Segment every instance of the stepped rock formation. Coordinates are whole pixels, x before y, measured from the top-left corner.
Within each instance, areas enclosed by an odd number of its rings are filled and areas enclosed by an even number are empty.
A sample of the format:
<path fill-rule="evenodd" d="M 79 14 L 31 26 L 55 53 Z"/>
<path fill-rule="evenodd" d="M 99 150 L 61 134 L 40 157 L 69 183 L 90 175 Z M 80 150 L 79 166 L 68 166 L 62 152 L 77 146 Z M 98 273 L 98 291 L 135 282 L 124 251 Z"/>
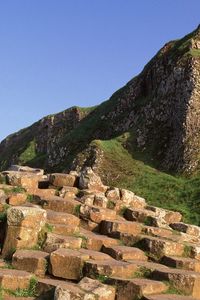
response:
<path fill-rule="evenodd" d="M 8 137 L 0 144 L 0 166 L 2 170 L 14 163 L 26 164 L 32 166 L 42 166 L 49 171 L 57 169 L 58 171 L 74 169 L 80 169 L 86 165 L 94 166 L 100 164 L 102 153 L 98 148 L 91 143 L 95 140 L 108 140 L 128 132 L 129 138 L 124 145 L 127 149 L 130 144 L 133 151 L 139 151 L 147 154 L 150 162 L 160 169 L 170 171 L 192 173 L 198 171 L 199 167 L 200 125 L 200 26 L 194 31 L 182 39 L 167 43 L 147 65 L 141 73 L 113 95 L 109 100 L 96 107 L 89 109 L 83 109 L 75 107 L 58 114 L 46 117 L 31 126 Z"/>
<path fill-rule="evenodd" d="M 62 173 L 44 174 L 43 170 L 26 167 L 14 166 L 9 170 L 1 173 L 0 196 L 0 237 L 1 243 L 0 266 L 0 279 L 1 299 L 17 299 L 66 300 L 160 300 L 191 300 L 200 299 L 200 227 L 182 222 L 182 215 L 178 212 L 171 211 L 148 205 L 144 199 L 127 190 L 103 185 L 101 178 L 94 173 L 91 168 L 85 168 L 81 173 L 71 172 L 67 174 Z"/>

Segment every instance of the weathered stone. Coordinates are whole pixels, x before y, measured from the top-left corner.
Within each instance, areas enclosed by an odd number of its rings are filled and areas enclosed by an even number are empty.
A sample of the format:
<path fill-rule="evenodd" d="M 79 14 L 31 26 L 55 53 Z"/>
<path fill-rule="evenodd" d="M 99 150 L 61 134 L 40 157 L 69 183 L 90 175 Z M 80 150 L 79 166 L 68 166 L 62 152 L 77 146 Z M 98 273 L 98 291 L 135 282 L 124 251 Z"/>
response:
<path fill-rule="evenodd" d="M 116 201 L 120 200 L 120 190 L 117 188 L 110 188 L 106 191 L 106 195 L 107 199 L 112 201 L 113 200 L 118 200 Z"/>
<path fill-rule="evenodd" d="M 38 241 L 38 235 L 40 231 L 46 222 L 46 211 L 42 209 L 33 207 L 23 207 L 17 206 L 8 209 L 7 214 L 7 222 L 8 226 L 5 240 L 2 253 L 3 257 L 10 256 L 14 250 L 19 249 L 26 248 L 30 248 L 36 246 Z"/>
<path fill-rule="evenodd" d="M 158 259 L 165 255 L 169 256 L 178 255 L 180 256 L 183 255 L 185 247 L 185 245 L 165 239 L 158 238 L 145 236 L 141 236 L 140 241 L 140 246 L 144 251 L 148 251 L 150 255 L 151 255 L 155 258 Z"/>
<path fill-rule="evenodd" d="M 94 197 L 94 206 L 98 206 L 103 208 L 107 208 L 108 200 L 105 196 L 105 194 L 103 193 L 97 193 Z"/>
<path fill-rule="evenodd" d="M 101 222 L 100 232 L 103 234 L 118 238 L 120 237 L 120 233 L 123 233 L 132 234 L 136 235 L 141 233 L 142 228 L 141 224 L 137 223 L 138 222 L 120 221 L 111 221 L 105 220 Z"/>
<path fill-rule="evenodd" d="M 165 284 L 161 282 L 148 279 L 141 278 L 131 279 L 130 280 L 117 278 L 110 278 L 109 280 L 108 278 L 108 283 L 117 287 L 117 292 L 116 290 L 117 298 L 119 300 L 127 300 L 140 299 L 144 296 L 153 294 L 166 292 L 168 288 Z"/>
<path fill-rule="evenodd" d="M 30 273 L 23 271 L 14 270 L 10 269 L 0 269 L 0 284 L 2 288 L 7 289 L 13 290 L 22 289 L 28 289 L 30 284 L 30 281 L 32 276 Z"/>
<path fill-rule="evenodd" d="M 155 212 L 156 216 L 165 220 L 166 223 L 169 224 L 177 222 L 180 222 L 182 218 L 182 215 L 178 212 L 176 212 L 168 210 L 165 209 L 152 206 L 147 206 L 147 210 L 148 209 L 154 212 Z"/>
<path fill-rule="evenodd" d="M 103 247 L 103 251 L 112 257 L 117 260 L 125 260 L 123 261 L 132 260 L 142 260 L 146 261 L 148 259 L 144 252 L 141 250 L 137 248 L 132 247 L 122 246 L 118 245 L 120 246 Z"/>
<path fill-rule="evenodd" d="M 172 228 L 175 230 L 195 236 L 200 237 L 200 227 L 193 225 L 187 224 L 180 222 L 176 223 L 171 223 L 170 226 Z"/>
<path fill-rule="evenodd" d="M 124 189 L 121 189 L 120 191 L 121 195 L 121 199 L 124 204 L 129 205 L 132 207 L 138 209 L 136 208 L 140 209 L 144 208 L 146 206 L 146 202 L 145 199 L 141 198 L 142 197 L 137 196 L 132 192 L 128 190 Z"/>
<path fill-rule="evenodd" d="M 9 205 L 15 206 L 20 205 L 25 203 L 27 199 L 27 195 L 24 193 L 15 193 L 11 195 L 10 195 L 7 201 Z"/>
<path fill-rule="evenodd" d="M 114 300 L 115 298 L 115 288 L 111 286 L 106 285 L 102 283 L 97 280 L 94 280 L 90 278 L 85 277 L 79 282 L 78 286 L 82 289 L 95 295 L 95 299 L 102 300 Z"/>
<path fill-rule="evenodd" d="M 76 249 L 80 249 L 82 244 L 82 240 L 80 237 L 72 236 L 65 236 L 52 233 L 48 233 L 47 236 L 47 238 L 43 246 L 44 251 L 50 253 L 57 250 L 57 249 L 64 248 Z"/>
<path fill-rule="evenodd" d="M 164 264 L 170 267 L 181 269 L 189 270 L 192 271 L 196 272 L 200 272 L 200 261 L 193 259 L 184 257 L 170 256 L 164 256 L 161 261 Z"/>
<path fill-rule="evenodd" d="M 154 218 L 155 214 L 153 211 L 152 211 L 144 209 L 127 208 L 124 214 L 124 216 L 127 220 L 131 221 L 135 221 L 143 223 L 147 223 L 149 220 L 148 218 L 153 216 Z"/>
<path fill-rule="evenodd" d="M 49 182 L 53 185 L 59 187 L 67 186 L 72 187 L 74 187 L 77 181 L 77 177 L 73 175 L 69 174 L 58 173 L 54 173 L 49 175 Z"/>
<path fill-rule="evenodd" d="M 22 270 L 27 271 L 33 273 L 38 276 L 43 277 L 47 271 L 48 261 L 49 254 L 41 251 L 27 250 L 17 250 L 14 254 L 12 258 L 12 263 L 13 267 L 19 270 Z"/>
<path fill-rule="evenodd" d="M 106 219 L 109 220 L 114 220 L 116 217 L 116 211 L 109 209 L 102 208 L 100 207 L 84 205 L 81 205 L 80 210 L 80 216 L 84 219 L 88 219 L 96 223 L 100 223 L 101 221 Z"/>
<path fill-rule="evenodd" d="M 135 263 L 130 263 L 119 261 L 113 259 L 108 260 L 104 261 L 100 260 L 87 260 L 84 264 L 83 273 L 84 275 L 94 279 L 101 275 L 109 277 L 113 277 L 130 278 L 134 277 L 134 273 L 138 271 L 139 271 L 140 267 Z"/>
<path fill-rule="evenodd" d="M 157 280 L 164 281 L 169 281 L 171 285 L 179 291 L 188 295 L 198 298 L 196 299 L 200 299 L 200 292 L 199 288 L 200 282 L 200 274 L 195 272 L 183 270 L 173 269 L 163 270 L 165 269 L 157 271 L 156 269 L 152 274 L 152 277 Z"/>
<path fill-rule="evenodd" d="M 49 223 L 54 224 L 59 224 L 75 226 L 79 226 L 80 222 L 80 219 L 77 217 L 71 214 L 59 212 L 54 211 L 50 210 L 47 210 L 47 219 Z"/>
<path fill-rule="evenodd" d="M 84 243 L 84 247 L 90 250 L 101 251 L 103 246 L 107 247 L 117 245 L 119 244 L 119 241 L 115 239 L 107 237 L 108 236 L 103 235 L 95 234 L 89 231 L 81 229 L 80 234 L 83 238 Z"/>
<path fill-rule="evenodd" d="M 65 249 L 61 248 L 51 253 L 50 257 L 51 269 L 52 275 L 63 278 L 67 279 L 78 280 L 80 279 L 82 275 L 81 275 L 83 264 L 85 260 L 89 259 L 89 255 L 80 252 L 75 250 Z"/>
<path fill-rule="evenodd" d="M 107 189 L 103 184 L 100 177 L 95 174 L 91 168 L 87 167 L 81 173 L 79 180 L 79 187 L 82 189 L 88 189 L 92 191 L 94 191 L 105 192 Z"/>
<path fill-rule="evenodd" d="M 56 196 L 52 196 L 41 200 L 41 201 L 43 208 L 50 210 L 52 210 L 58 212 L 62 212 L 72 214 L 76 214 L 81 204 L 80 202 L 72 199 L 64 199 L 60 197 Z"/>

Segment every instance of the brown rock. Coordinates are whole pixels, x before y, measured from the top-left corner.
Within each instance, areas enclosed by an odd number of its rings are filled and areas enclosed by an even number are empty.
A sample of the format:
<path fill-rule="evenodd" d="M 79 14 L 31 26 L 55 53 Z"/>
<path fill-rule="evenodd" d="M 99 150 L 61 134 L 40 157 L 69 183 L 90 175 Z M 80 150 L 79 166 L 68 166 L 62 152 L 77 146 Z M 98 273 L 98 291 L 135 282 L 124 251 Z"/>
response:
<path fill-rule="evenodd" d="M 102 208 L 94 206 L 82 205 L 81 204 L 80 211 L 80 216 L 84 219 L 88 219 L 96 223 L 100 223 L 101 221 L 106 219 L 109 220 L 114 220 L 116 217 L 116 211 L 109 209 Z"/>
<path fill-rule="evenodd" d="M 65 236 L 52 233 L 48 233 L 47 236 L 47 238 L 43 247 L 44 251 L 50 253 L 57 250 L 57 249 L 64 248 L 76 249 L 80 249 L 82 244 L 82 240 L 80 237 L 72 236 Z"/>
<path fill-rule="evenodd" d="M 109 277 L 133 278 L 135 272 L 136 272 L 141 268 L 135 263 L 130 263 L 119 261 L 112 259 L 108 260 L 104 261 L 100 260 L 99 261 L 95 260 L 88 260 L 84 263 L 83 274 L 91 278 L 96 278 L 101 275 Z"/>
<path fill-rule="evenodd" d="M 107 189 L 103 184 L 100 177 L 95 174 L 91 168 L 87 167 L 81 172 L 81 174 L 79 180 L 79 185 L 80 189 L 87 189 L 93 191 L 105 192 Z"/>
<path fill-rule="evenodd" d="M 105 220 L 101 222 L 100 231 L 103 234 L 118 238 L 120 237 L 120 233 L 124 233 L 137 235 L 137 234 L 141 233 L 142 229 L 142 225 L 136 222 L 122 221 L 111 221 Z"/>
<path fill-rule="evenodd" d="M 152 277 L 157 280 L 164 281 L 169 281 L 171 285 L 178 290 L 185 294 L 190 295 L 197 298 L 198 300 L 200 297 L 200 292 L 199 288 L 200 282 L 200 274 L 195 272 L 183 270 L 173 269 L 163 270 L 165 269 L 161 270 L 156 270 L 152 273 Z"/>
<path fill-rule="evenodd" d="M 30 273 L 23 271 L 14 270 L 10 269 L 0 269 L 0 284 L 2 288 L 7 289 L 14 290 L 21 289 L 25 289 L 29 288 L 30 281 L 32 276 Z"/>
<path fill-rule="evenodd" d="M 142 260 L 146 261 L 148 259 L 144 252 L 141 250 L 137 248 L 124 246 L 112 246 L 110 247 L 103 247 L 103 251 L 112 257 L 117 260 L 125 260 L 123 261 L 132 260 Z"/>
<path fill-rule="evenodd" d="M 12 263 L 13 267 L 19 270 L 24 270 L 33 273 L 38 276 L 43 277 L 47 271 L 48 261 L 49 254 L 45 252 L 40 251 L 28 250 L 17 250 L 14 254 L 12 258 Z"/>
<path fill-rule="evenodd" d="M 15 206 L 23 204 L 26 202 L 27 196 L 25 193 L 17 193 L 10 195 L 8 199 L 8 204 L 11 205 Z"/>
<path fill-rule="evenodd" d="M 102 300 L 114 300 L 115 298 L 115 288 L 111 286 L 106 285 L 102 283 L 97 280 L 94 280 L 90 278 L 85 277 L 79 282 L 78 286 L 82 289 L 95 295 L 95 299 Z"/>
<path fill-rule="evenodd" d="M 84 261 L 88 259 L 89 259 L 89 255 L 80 252 L 75 250 L 65 249 L 61 248 L 51 253 L 50 257 L 51 269 L 52 275 L 63 278 L 67 279 L 78 280 L 81 278 L 81 274 Z"/>
<path fill-rule="evenodd" d="M 69 174 L 58 173 L 54 173 L 49 175 L 49 182 L 53 185 L 57 187 L 61 187 L 65 186 L 74 187 L 77 181 L 77 177 L 73 175 Z"/>
<path fill-rule="evenodd" d="M 170 267 L 181 269 L 189 270 L 192 271 L 196 272 L 200 272 L 200 261 L 190 258 L 183 257 L 169 256 L 164 256 L 161 262 L 166 265 Z"/>
<path fill-rule="evenodd" d="M 112 279 L 108 279 L 108 283 L 112 285 L 117 286 L 117 292 L 116 290 L 118 300 L 127 300 L 140 299 L 145 295 L 149 295 L 153 294 L 167 292 L 165 291 L 169 288 L 165 284 L 161 282 L 148 279 L 141 278 L 131 279 L 131 280 L 116 278 L 110 278 Z"/>

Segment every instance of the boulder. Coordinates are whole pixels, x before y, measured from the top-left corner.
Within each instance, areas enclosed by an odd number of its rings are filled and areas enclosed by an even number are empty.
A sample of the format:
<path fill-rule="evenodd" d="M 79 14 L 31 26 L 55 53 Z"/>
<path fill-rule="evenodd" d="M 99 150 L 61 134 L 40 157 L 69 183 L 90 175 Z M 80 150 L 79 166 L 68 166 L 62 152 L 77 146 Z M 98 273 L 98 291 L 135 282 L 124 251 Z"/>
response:
<path fill-rule="evenodd" d="M 79 188 L 82 189 L 88 189 L 92 191 L 95 191 L 104 192 L 108 189 L 103 184 L 100 177 L 93 172 L 92 168 L 88 167 L 86 167 L 81 173 L 79 180 Z"/>

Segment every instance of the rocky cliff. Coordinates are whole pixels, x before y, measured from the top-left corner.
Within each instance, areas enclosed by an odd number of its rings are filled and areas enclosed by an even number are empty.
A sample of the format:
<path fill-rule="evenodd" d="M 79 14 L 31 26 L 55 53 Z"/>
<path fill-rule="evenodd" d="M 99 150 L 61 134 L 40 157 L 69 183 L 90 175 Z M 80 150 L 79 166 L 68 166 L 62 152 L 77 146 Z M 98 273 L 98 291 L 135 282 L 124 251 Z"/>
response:
<path fill-rule="evenodd" d="M 193 173 L 198 171 L 200 160 L 199 150 L 200 138 L 200 26 L 196 30 L 179 40 L 167 43 L 145 67 L 141 74 L 134 78 L 118 91 L 107 101 L 96 107 L 89 109 L 83 109 L 75 107 L 58 114 L 46 117 L 29 127 L 6 138 L 0 145 L 0 166 L 3 170 L 12 163 L 26 164 L 43 167 L 48 170 L 55 169 L 62 171 L 68 169 L 80 169 L 84 165 L 100 165 L 103 154 L 96 141 L 101 140 L 107 141 L 125 135 L 122 146 L 134 156 L 139 153 L 140 160 L 166 171 Z"/>

